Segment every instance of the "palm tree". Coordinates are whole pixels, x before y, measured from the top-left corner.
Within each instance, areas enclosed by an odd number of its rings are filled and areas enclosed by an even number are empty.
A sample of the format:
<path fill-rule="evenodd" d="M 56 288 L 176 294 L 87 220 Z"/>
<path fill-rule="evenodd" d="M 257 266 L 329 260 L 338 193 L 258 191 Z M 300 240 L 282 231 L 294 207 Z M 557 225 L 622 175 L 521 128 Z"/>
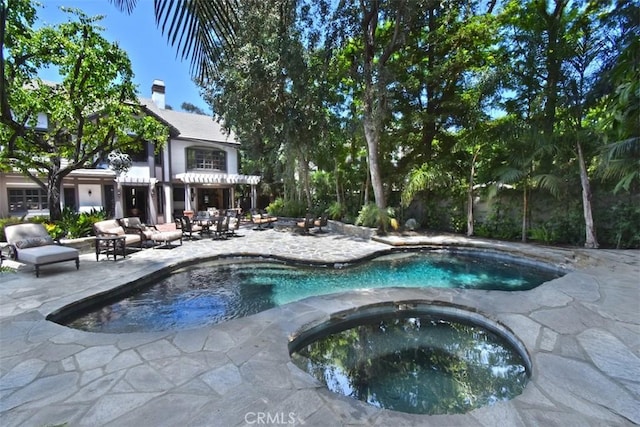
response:
<path fill-rule="evenodd" d="M 190 59 L 190 63 L 192 77 L 199 83 L 204 83 L 217 72 L 219 63 L 233 52 L 238 21 L 239 0 L 154 0 L 154 11 L 157 25 L 168 40 L 171 46 L 175 48 L 182 59 Z M 131 13 L 139 0 L 109 0 L 121 11 Z"/>

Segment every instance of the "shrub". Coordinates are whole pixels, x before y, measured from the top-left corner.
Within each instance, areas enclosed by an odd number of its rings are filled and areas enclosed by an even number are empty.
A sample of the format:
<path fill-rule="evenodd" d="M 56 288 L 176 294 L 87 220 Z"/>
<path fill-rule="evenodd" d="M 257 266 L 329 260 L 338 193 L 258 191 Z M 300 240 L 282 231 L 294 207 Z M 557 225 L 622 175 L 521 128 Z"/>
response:
<path fill-rule="evenodd" d="M 19 224 L 25 222 L 20 219 L 21 218 L 13 217 L 7 217 L 9 218 L 4 218 L 0 219 L 0 241 L 6 241 L 6 237 L 4 231 L 5 227 L 10 225 Z"/>
<path fill-rule="evenodd" d="M 103 210 L 98 211 L 94 209 L 86 213 L 78 213 L 68 207 L 64 207 L 62 214 L 62 219 L 55 224 L 63 230 L 63 236 L 70 238 L 77 238 L 89 236 L 93 234 L 93 224 L 106 218 L 106 212 Z"/>
<path fill-rule="evenodd" d="M 640 207 L 631 203 L 619 202 L 609 208 L 598 211 L 594 217 L 597 222 L 598 236 L 598 240 L 601 246 L 619 249 L 635 249 L 640 248 Z"/>
<path fill-rule="evenodd" d="M 345 209 L 343 205 L 337 202 L 332 202 L 328 209 L 328 217 L 334 220 L 341 220 L 345 214 Z"/>
<path fill-rule="evenodd" d="M 370 203 L 363 206 L 358 215 L 355 221 L 355 225 L 359 225 L 367 227 L 377 228 L 381 233 L 386 233 L 391 223 L 390 219 L 395 217 L 394 209 L 390 207 L 383 209 L 379 209 L 376 204 Z"/>
<path fill-rule="evenodd" d="M 50 222 L 49 217 L 47 216 L 40 215 L 38 216 L 34 216 L 29 218 L 27 222 L 34 223 L 45 224 Z"/>
<path fill-rule="evenodd" d="M 44 223 L 43 225 L 50 236 L 55 240 L 57 240 L 65 236 L 65 232 L 59 225 L 51 223 Z"/>
<path fill-rule="evenodd" d="M 301 202 L 290 200 L 285 201 L 283 198 L 277 198 L 274 202 L 270 203 L 266 209 L 268 213 L 275 216 L 290 217 L 301 217 L 305 215 L 306 210 L 306 206 Z"/>

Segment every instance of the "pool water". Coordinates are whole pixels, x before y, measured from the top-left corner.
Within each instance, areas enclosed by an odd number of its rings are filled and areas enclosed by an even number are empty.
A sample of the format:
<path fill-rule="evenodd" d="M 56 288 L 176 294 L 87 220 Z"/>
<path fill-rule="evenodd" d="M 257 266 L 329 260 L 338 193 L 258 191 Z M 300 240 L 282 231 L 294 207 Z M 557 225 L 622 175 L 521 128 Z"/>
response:
<path fill-rule="evenodd" d="M 131 332 L 182 329 L 213 324 L 249 315 L 308 297 L 359 289 L 390 287 L 437 287 L 506 290 L 527 290 L 560 276 L 556 270 L 538 268 L 507 259 L 474 255 L 456 255 L 446 252 L 427 251 L 393 254 L 355 265 L 340 268 L 291 266 L 276 262 L 236 260 L 216 265 L 190 267 L 176 272 L 135 294 L 69 320 L 58 322 L 74 328 L 95 332 Z"/>
<path fill-rule="evenodd" d="M 292 353 L 292 361 L 326 386 L 331 391 L 363 401 L 373 406 L 408 413 L 431 414 L 464 413 L 478 407 L 491 405 L 499 401 L 508 400 L 522 393 L 529 377 L 523 358 L 504 338 L 477 325 L 425 315 L 412 317 L 368 319 L 344 330 L 324 336 Z"/>

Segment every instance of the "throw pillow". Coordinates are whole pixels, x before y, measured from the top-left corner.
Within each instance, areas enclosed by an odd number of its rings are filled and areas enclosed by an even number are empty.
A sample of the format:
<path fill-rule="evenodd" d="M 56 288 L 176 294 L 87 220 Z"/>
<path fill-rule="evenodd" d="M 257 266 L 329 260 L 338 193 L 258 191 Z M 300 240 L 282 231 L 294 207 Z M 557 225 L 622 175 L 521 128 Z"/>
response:
<path fill-rule="evenodd" d="M 23 249 L 55 244 L 52 238 L 47 236 L 48 237 L 37 237 L 27 238 L 16 242 L 15 245 L 18 249 Z"/>

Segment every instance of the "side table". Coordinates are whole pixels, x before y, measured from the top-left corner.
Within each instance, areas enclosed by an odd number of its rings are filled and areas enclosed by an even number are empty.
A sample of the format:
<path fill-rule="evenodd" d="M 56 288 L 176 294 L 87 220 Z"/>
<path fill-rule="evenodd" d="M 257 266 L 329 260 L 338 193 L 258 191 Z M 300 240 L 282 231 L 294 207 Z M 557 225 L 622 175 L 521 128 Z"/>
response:
<path fill-rule="evenodd" d="M 100 252 L 106 254 L 108 261 L 110 253 L 112 254 L 115 262 L 117 257 L 118 252 L 124 259 L 126 255 L 125 248 L 126 236 L 96 236 L 95 244 L 96 256 L 96 261 L 98 261 Z"/>

